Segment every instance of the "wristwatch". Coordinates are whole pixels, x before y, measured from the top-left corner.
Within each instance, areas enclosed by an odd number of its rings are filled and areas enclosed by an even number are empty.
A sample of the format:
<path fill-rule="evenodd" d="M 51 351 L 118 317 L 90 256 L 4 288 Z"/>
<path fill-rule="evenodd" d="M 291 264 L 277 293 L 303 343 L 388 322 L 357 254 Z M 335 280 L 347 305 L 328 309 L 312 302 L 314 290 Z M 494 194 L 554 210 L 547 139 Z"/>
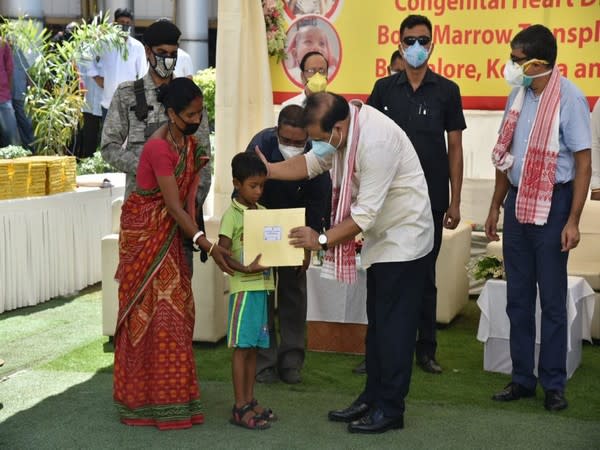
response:
<path fill-rule="evenodd" d="M 328 239 L 326 234 L 325 233 L 321 233 L 318 237 L 318 242 L 323 250 L 328 250 Z"/>

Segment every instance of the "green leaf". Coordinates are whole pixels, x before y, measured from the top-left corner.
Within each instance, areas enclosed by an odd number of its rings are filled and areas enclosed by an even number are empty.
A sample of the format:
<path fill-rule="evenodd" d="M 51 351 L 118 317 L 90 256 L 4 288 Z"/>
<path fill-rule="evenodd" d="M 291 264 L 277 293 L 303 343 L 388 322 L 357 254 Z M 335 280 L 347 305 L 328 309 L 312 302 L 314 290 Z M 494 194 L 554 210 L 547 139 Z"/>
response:
<path fill-rule="evenodd" d="M 84 103 L 84 92 L 80 89 L 79 76 L 75 64 L 82 60 L 85 54 L 89 57 L 114 48 L 127 55 L 126 44 L 123 38 L 126 34 L 112 24 L 111 19 L 107 12 L 101 20 L 95 20 L 89 25 L 83 21 L 75 28 L 70 41 L 57 45 L 51 42 L 51 37 L 48 31 L 40 28 L 39 22 L 22 18 L 16 20 L 0 19 L 0 36 L 9 40 L 25 54 L 36 48 L 38 54 L 28 72 L 31 83 L 25 97 L 25 110 L 32 120 L 34 126 L 35 142 L 40 152 L 50 154 L 64 154 L 73 134 L 82 118 L 81 109 Z"/>

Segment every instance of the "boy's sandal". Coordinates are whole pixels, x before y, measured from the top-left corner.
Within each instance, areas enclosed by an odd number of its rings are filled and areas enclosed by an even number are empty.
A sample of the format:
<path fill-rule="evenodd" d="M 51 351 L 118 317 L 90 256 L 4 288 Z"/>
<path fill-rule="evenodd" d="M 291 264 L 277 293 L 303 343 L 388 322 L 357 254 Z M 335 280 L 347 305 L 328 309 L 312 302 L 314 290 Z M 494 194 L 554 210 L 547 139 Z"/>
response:
<path fill-rule="evenodd" d="M 275 421 L 278 419 L 276 415 L 272 410 L 271 408 L 270 408 L 259 406 L 257 399 L 253 399 L 250 403 L 250 404 L 257 415 L 258 418 L 271 422 Z M 261 408 L 261 411 L 257 411 L 256 409 L 257 407 Z"/>
<path fill-rule="evenodd" d="M 252 405 L 249 403 L 237 409 L 234 403 L 232 413 L 232 418 L 230 419 L 230 423 L 244 428 L 256 430 L 261 430 L 269 428 L 270 426 L 269 422 L 255 414 Z M 245 421 L 243 417 L 249 417 Z"/>

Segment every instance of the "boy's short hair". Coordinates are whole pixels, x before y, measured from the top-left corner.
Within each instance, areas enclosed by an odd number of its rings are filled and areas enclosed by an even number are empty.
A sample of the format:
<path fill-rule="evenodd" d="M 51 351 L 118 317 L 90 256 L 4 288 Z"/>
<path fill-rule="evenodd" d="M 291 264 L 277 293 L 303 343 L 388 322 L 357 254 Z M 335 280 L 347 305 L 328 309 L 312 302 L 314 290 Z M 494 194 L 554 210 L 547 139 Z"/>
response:
<path fill-rule="evenodd" d="M 248 178 L 252 176 L 267 176 L 267 168 L 260 158 L 255 153 L 247 152 L 243 152 L 235 155 L 232 160 L 231 164 L 232 170 L 232 177 L 242 183 Z"/>

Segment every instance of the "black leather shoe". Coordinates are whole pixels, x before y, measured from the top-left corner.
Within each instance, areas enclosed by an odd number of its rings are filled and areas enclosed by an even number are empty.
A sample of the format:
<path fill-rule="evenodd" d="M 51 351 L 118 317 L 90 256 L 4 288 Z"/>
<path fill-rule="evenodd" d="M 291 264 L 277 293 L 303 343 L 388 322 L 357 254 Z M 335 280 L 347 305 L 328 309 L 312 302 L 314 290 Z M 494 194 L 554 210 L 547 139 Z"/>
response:
<path fill-rule="evenodd" d="M 433 357 L 426 356 L 422 356 L 417 358 L 417 365 L 424 371 L 428 373 L 437 374 L 442 374 L 442 368 Z"/>
<path fill-rule="evenodd" d="M 338 410 L 333 410 L 328 413 L 328 418 L 330 421 L 345 422 L 351 422 L 355 420 L 359 419 L 364 416 L 369 412 L 370 408 L 368 404 L 356 401 L 347 408 Z"/>
<path fill-rule="evenodd" d="M 281 380 L 288 384 L 296 384 L 301 383 L 302 379 L 301 375 L 299 370 L 295 368 L 288 368 L 286 369 L 282 369 L 279 371 Z"/>
<path fill-rule="evenodd" d="M 523 397 L 531 397 L 535 396 L 535 389 L 528 389 L 520 384 L 513 382 L 511 382 L 501 391 L 493 395 L 492 399 L 496 401 L 510 401 L 517 400 Z"/>
<path fill-rule="evenodd" d="M 264 383 L 269 384 L 276 383 L 279 379 L 278 375 L 274 367 L 267 367 L 258 373 L 255 378 L 257 383 Z"/>
<path fill-rule="evenodd" d="M 549 411 L 559 411 L 568 408 L 568 403 L 565 397 L 563 392 L 555 390 L 547 390 L 545 396 L 544 407 Z"/>
<path fill-rule="evenodd" d="M 364 360 L 356 366 L 352 371 L 355 374 L 360 374 L 358 375 L 366 374 L 366 360 Z"/>
<path fill-rule="evenodd" d="M 348 431 L 351 433 L 360 433 L 371 434 L 382 433 L 392 429 L 400 429 L 404 427 L 403 416 L 393 418 L 384 416 L 383 410 L 379 409 L 375 409 L 368 414 L 361 418 L 348 424 Z"/>

